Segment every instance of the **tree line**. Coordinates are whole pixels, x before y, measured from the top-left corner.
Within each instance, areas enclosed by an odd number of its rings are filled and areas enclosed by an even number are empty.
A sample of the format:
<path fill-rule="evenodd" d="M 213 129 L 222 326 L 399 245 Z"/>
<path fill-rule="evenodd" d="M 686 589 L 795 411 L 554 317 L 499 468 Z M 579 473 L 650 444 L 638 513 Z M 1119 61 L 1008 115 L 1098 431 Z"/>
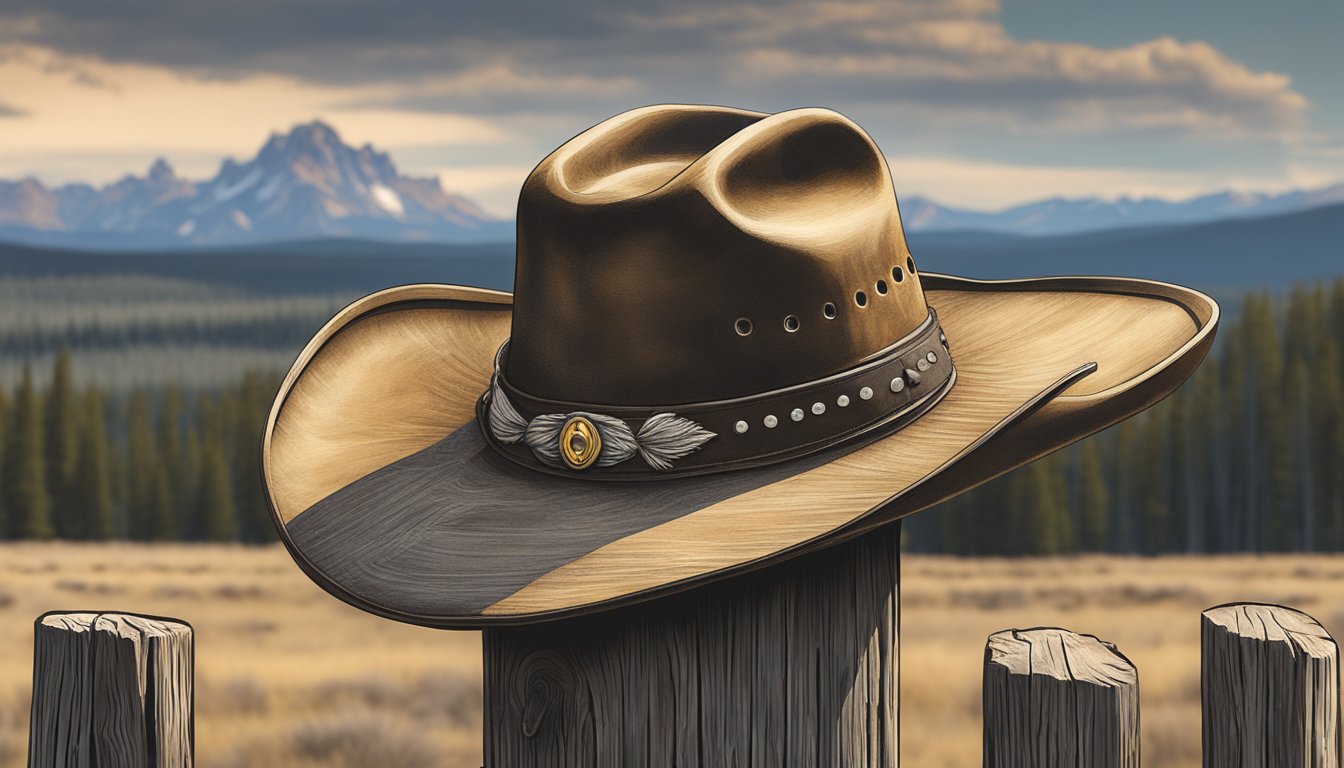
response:
<path fill-rule="evenodd" d="M 1281 299 L 1262 293 L 1248 296 L 1224 323 L 1211 356 L 1177 393 L 1141 415 L 907 520 L 906 541 L 909 550 L 972 555 L 1277 551 L 1344 551 L 1344 278 L 1327 285 L 1300 287 Z M 115 394 L 96 387 L 77 388 L 72 381 L 68 352 L 56 356 L 48 386 L 37 387 L 29 370 L 10 391 L 0 391 L 0 537 L 265 542 L 275 537 L 260 485 L 259 439 L 279 378 L 250 372 L 230 386 L 191 393 L 174 386 Z"/>
<path fill-rule="evenodd" d="M 188 394 L 175 386 L 113 395 L 95 386 L 77 389 L 72 380 L 69 352 L 62 350 L 55 358 L 49 384 L 39 390 L 28 367 L 12 390 L 0 395 L 0 538 L 94 540 L 107 539 L 265 542 L 275 537 L 262 494 L 260 479 L 260 434 L 279 379 L 249 372 L 232 386 Z"/>
<path fill-rule="evenodd" d="M 1249 294 L 1222 325 L 1213 353 L 1177 392 L 1153 408 L 1110 429 L 911 518 L 907 527 L 907 547 L 916 551 L 990 555 L 1059 554 L 1076 552 L 1191 553 L 1301 551 L 1344 551 L 1344 278 L 1332 283 L 1298 287 L 1279 300 L 1266 293 Z"/>
<path fill-rule="evenodd" d="M 0 342 L 9 357 L 26 358 L 54 353 L 63 348 L 69 350 L 122 348 L 139 345 L 225 346 L 229 345 L 292 349 L 304 345 L 321 326 L 322 318 L 278 315 L 240 318 L 208 319 L 186 318 L 169 321 L 147 321 L 117 325 L 98 322 L 45 329 L 0 329 Z"/>

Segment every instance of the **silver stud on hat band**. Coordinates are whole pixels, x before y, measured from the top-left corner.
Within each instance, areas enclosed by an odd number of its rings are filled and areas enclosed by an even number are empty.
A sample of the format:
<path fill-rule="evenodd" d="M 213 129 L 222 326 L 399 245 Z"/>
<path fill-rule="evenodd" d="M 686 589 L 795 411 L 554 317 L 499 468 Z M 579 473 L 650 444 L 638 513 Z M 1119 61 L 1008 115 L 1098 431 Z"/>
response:
<path fill-rule="evenodd" d="M 821 402 L 816 402 L 811 406 L 811 410 L 814 415 L 821 415 L 825 412 L 826 408 L 825 404 Z"/>
<path fill-rule="evenodd" d="M 799 408 L 794 408 L 791 412 L 790 416 L 793 421 L 798 422 L 804 418 L 804 414 L 803 410 Z"/>
<path fill-rule="evenodd" d="M 873 396 L 873 390 L 869 387 L 866 386 L 860 389 L 859 395 L 862 400 L 870 400 Z"/>
<path fill-rule="evenodd" d="M 775 428 L 778 424 L 778 420 L 775 415 L 771 414 L 764 417 L 763 421 L 765 428 Z"/>
<path fill-rule="evenodd" d="M 842 394 L 838 396 L 836 403 L 840 407 L 847 407 L 850 402 L 850 398 L 846 395 Z"/>
<path fill-rule="evenodd" d="M 739 434 L 743 434 L 747 432 L 749 428 L 749 426 L 747 422 L 743 420 L 738 420 L 735 425 L 735 431 Z"/>

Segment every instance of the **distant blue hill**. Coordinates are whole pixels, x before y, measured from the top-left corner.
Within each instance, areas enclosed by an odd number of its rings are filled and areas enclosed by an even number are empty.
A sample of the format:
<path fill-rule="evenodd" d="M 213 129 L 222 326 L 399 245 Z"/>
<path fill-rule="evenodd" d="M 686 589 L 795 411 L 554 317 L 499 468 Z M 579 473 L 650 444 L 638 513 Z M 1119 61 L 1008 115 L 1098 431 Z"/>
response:
<path fill-rule="evenodd" d="M 1109 201 L 1096 198 L 1052 198 L 1023 204 L 997 211 L 978 211 L 943 205 L 919 196 L 901 199 L 902 218 L 907 232 L 962 232 L 970 230 L 1019 235 L 1051 235 L 1155 225 L 1186 225 L 1232 218 L 1250 218 L 1276 215 L 1344 203 L 1344 183 L 1315 189 L 1294 190 L 1277 194 L 1263 193 L 1221 192 L 1177 201 L 1155 198 L 1121 198 Z"/>
<path fill-rule="evenodd" d="M 1125 228 L 1077 234 L 1036 237 L 977 232 L 911 233 L 910 244 L 921 269 L 986 279 L 1073 274 L 1098 274 L 1141 277 L 1185 284 L 1231 300 L 1252 289 L 1280 290 L 1296 283 L 1329 279 L 1344 274 L 1344 203 L 1289 214 L 1188 225 Z M 27 245 L 0 245 L 0 275 L 150 274 L 235 286 L 263 294 L 334 292 L 368 292 L 393 285 L 417 282 L 446 282 L 509 289 L 513 278 L 513 243 L 475 245 L 383 242 L 363 240 L 318 240 L 275 244 L 133 252 L 98 252 L 54 249 Z"/>
<path fill-rule="evenodd" d="M 1255 289 L 1279 290 L 1297 283 L 1312 282 L 1344 275 L 1344 203 L 1281 215 L 1180 226 L 1140 227 L 1044 237 L 990 236 L 983 233 L 915 233 L 908 237 L 921 269 L 986 279 L 1071 274 L 1098 274 L 1147 278 L 1183 284 L 1229 299 Z"/>
<path fill-rule="evenodd" d="M 504 242 L 473 245 L 430 243 L 394 243 L 360 240 L 317 240 L 242 246 L 114 252 L 50 248 L 21 244 L 0 244 L 0 276 L 150 275 L 223 285 L 265 295 L 368 292 L 395 285 L 423 282 L 441 282 L 510 289 L 513 279 L 513 244 Z"/>

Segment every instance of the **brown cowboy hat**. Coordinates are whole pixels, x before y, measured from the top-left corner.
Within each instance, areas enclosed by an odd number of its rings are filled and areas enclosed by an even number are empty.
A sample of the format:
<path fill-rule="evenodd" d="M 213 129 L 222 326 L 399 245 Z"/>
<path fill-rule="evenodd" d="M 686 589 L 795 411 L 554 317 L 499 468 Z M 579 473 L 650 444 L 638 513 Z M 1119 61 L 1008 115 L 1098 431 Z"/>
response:
<path fill-rule="evenodd" d="M 829 109 L 802 109 L 770 115 L 718 107 L 666 105 L 629 111 L 585 131 L 548 156 L 529 176 L 519 197 L 515 294 L 448 285 L 410 285 L 375 293 L 342 310 L 304 349 L 280 388 L 263 440 L 264 483 L 281 536 L 300 566 L 329 592 L 368 611 L 420 625 L 472 627 L 550 619 L 675 591 L 834 543 L 928 506 L 1136 413 L 1166 396 L 1193 371 L 1212 342 L 1219 309 L 1209 297 L 1187 288 L 1137 279 L 1073 277 L 986 282 L 919 272 L 906 245 L 887 164 L 860 127 Z"/>

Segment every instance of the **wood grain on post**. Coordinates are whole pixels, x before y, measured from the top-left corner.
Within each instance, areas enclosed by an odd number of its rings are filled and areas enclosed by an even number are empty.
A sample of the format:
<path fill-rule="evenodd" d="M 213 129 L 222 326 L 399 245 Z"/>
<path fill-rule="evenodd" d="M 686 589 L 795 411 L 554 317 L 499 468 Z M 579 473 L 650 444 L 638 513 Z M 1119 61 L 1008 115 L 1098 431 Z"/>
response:
<path fill-rule="evenodd" d="M 485 750 L 486 766 L 783 766 L 893 768 L 897 763 L 899 524 L 892 524 L 854 540 L 776 567 L 645 604 L 565 621 L 484 630 Z"/>
<path fill-rule="evenodd" d="M 1003 630 L 990 636 L 986 645 L 983 695 L 984 717 L 984 765 L 988 768 L 1137 768 L 1140 764 L 1138 675 L 1135 666 L 1111 644 L 1090 635 L 1082 635 L 1062 629 L 1044 628 L 1025 630 Z"/>
<path fill-rule="evenodd" d="M 193 765 L 193 639 L 191 626 L 179 621 L 126 613 L 47 613 L 36 621 L 33 689 L 28 768 L 93 768 L 104 766 L 149 766 L 155 768 L 188 768 Z"/>
<path fill-rule="evenodd" d="M 1314 618 L 1285 606 L 1257 604 L 1229 604 L 1205 610 L 1202 615 L 1202 677 L 1204 766 L 1211 768 L 1338 768 L 1340 761 L 1339 657 L 1336 642 Z"/>

